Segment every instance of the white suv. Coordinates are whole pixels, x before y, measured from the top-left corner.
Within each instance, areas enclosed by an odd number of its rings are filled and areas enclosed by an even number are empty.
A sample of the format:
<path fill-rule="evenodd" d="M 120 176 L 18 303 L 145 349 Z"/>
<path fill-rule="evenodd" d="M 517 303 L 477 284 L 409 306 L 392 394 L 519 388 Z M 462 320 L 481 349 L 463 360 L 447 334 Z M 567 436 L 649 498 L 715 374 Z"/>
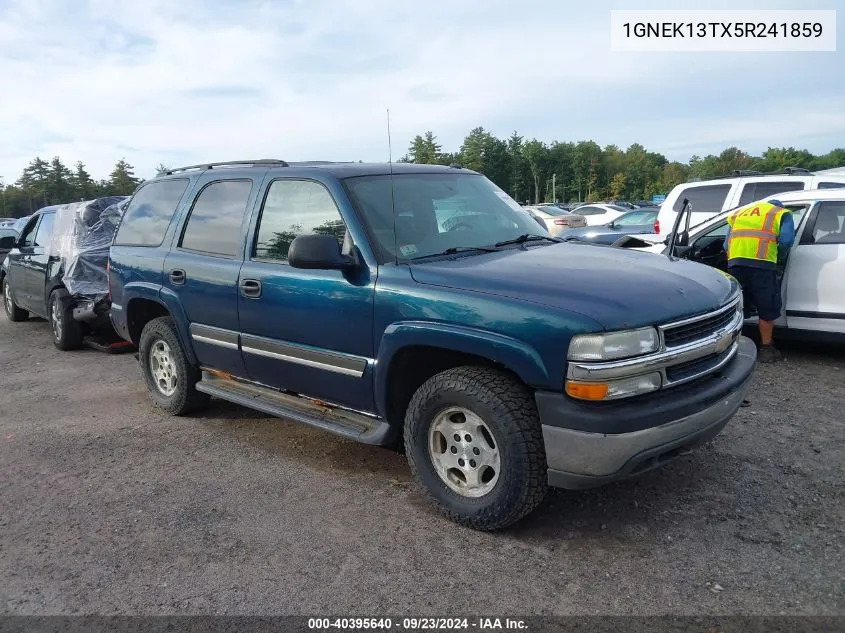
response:
<path fill-rule="evenodd" d="M 789 191 L 838 188 L 845 188 L 845 176 L 833 175 L 816 175 L 806 170 L 795 168 L 786 168 L 783 173 L 766 175 L 759 172 L 742 171 L 731 177 L 683 183 L 674 187 L 660 207 L 657 222 L 657 234 L 636 236 L 651 242 L 662 242 L 672 230 L 678 213 L 682 208 L 684 199 L 688 199 L 692 207 L 690 226 L 694 226 L 710 219 L 718 213 L 747 204 L 756 200 L 767 199 Z"/>

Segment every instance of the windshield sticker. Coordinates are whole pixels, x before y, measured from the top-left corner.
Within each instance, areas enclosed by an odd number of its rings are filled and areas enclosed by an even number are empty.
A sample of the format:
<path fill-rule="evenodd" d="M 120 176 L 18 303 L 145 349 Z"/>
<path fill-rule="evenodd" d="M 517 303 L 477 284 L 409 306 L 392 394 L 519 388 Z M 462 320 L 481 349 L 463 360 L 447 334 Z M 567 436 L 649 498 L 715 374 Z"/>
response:
<path fill-rule="evenodd" d="M 417 254 L 418 250 L 414 244 L 410 244 L 406 245 L 400 246 L 400 252 L 403 257 L 411 257 Z"/>

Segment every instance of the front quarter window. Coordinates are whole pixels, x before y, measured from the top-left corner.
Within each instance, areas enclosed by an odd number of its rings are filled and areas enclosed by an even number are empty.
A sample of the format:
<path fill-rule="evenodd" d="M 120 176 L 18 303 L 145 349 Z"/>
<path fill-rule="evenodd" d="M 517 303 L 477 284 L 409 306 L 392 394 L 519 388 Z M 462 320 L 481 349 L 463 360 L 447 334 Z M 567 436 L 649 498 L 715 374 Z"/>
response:
<path fill-rule="evenodd" d="M 450 248 L 483 248 L 527 234 L 544 234 L 543 230 L 531 216 L 502 190 L 484 176 L 464 173 L 414 173 L 387 175 L 349 177 L 344 183 L 383 260 L 397 259 L 406 261 L 439 254 Z"/>

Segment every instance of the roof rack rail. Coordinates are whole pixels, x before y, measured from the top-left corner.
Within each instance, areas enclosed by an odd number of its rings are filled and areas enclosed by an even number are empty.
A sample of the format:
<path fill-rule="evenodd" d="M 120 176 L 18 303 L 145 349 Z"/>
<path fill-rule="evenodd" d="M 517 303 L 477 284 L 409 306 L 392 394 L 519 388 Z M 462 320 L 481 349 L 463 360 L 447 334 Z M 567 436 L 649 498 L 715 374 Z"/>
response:
<path fill-rule="evenodd" d="M 804 168 L 796 167 L 784 167 L 783 169 L 771 172 L 763 172 L 755 170 L 732 170 L 731 174 L 706 177 L 697 180 L 700 181 L 723 179 L 739 177 L 756 176 L 798 175 L 812 175 L 814 172 Z"/>
<path fill-rule="evenodd" d="M 161 172 L 166 175 L 170 175 L 176 172 L 180 172 L 195 169 L 212 169 L 216 167 L 242 165 L 246 166 L 267 165 L 273 165 L 277 166 L 288 167 L 289 165 L 286 161 L 275 159 L 259 159 L 255 160 L 245 160 L 205 163 L 169 169 Z"/>

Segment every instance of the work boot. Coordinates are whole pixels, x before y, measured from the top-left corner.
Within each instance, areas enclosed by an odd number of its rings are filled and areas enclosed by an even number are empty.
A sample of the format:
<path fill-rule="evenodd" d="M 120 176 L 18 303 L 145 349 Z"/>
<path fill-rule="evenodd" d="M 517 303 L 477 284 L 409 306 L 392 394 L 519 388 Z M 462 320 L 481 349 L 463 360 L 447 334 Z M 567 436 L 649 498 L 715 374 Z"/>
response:
<path fill-rule="evenodd" d="M 771 344 L 767 345 L 761 345 L 758 354 L 758 361 L 761 363 L 770 363 L 777 362 L 783 359 L 783 356 L 781 352 Z"/>

